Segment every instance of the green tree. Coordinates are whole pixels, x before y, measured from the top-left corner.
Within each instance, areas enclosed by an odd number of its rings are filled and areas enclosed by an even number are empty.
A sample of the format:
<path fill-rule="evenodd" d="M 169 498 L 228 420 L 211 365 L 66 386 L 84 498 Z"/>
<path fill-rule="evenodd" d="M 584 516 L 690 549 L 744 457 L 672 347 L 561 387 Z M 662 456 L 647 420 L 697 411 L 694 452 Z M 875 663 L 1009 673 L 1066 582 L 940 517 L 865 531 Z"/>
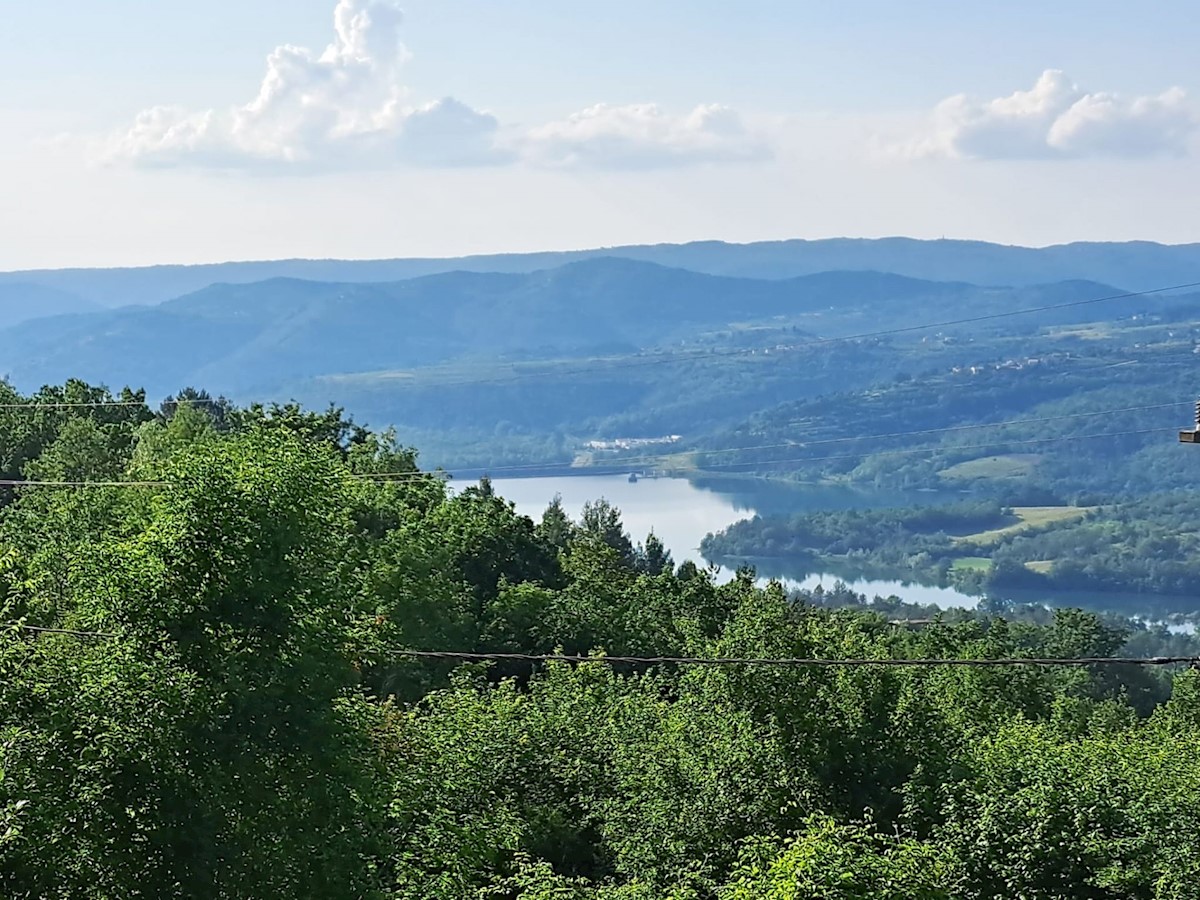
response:
<path fill-rule="evenodd" d="M 1 870 L 8 896 L 270 896 L 368 896 L 377 886 L 383 786 L 371 735 L 377 715 L 355 692 L 354 624 L 362 614 L 333 580 L 351 531 L 333 451 L 279 433 L 259 432 L 234 441 L 181 453 L 165 471 L 173 487 L 161 494 L 151 517 L 135 535 L 101 536 L 75 559 L 74 615 L 116 635 L 105 641 L 8 639 L 5 657 L 12 665 L 0 698 L 4 721 L 21 723 L 25 734 L 8 756 L 1 809 L 16 796 L 33 809 Z"/>
<path fill-rule="evenodd" d="M 563 508 L 561 495 L 556 494 L 544 512 L 542 518 L 537 527 L 537 532 L 540 538 L 560 552 L 566 551 L 570 546 L 575 534 L 575 526 Z"/>
<path fill-rule="evenodd" d="M 631 562 L 635 559 L 633 545 L 622 523 L 620 510 L 603 498 L 585 503 L 582 510 L 579 528 L 583 535 L 603 543 L 615 550 L 623 561 Z"/>
<path fill-rule="evenodd" d="M 745 846 L 741 862 L 730 883 L 719 892 L 722 900 L 861 900 L 931 900 L 950 900 L 954 874 L 953 858 L 941 847 L 891 835 L 883 835 L 862 824 L 843 825 L 826 816 L 814 816 L 807 822 L 804 831 L 782 848 L 776 839 L 752 841 Z"/>

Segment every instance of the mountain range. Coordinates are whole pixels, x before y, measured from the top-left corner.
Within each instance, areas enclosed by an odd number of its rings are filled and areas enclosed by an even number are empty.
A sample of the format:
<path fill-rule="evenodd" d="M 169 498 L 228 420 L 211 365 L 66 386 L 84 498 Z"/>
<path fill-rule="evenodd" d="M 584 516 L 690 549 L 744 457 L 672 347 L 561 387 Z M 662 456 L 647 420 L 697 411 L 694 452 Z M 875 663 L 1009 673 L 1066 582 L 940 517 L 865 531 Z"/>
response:
<path fill-rule="evenodd" d="M 532 271 L 453 271 L 376 281 L 282 277 L 246 282 L 236 279 L 295 265 L 307 275 L 412 273 L 421 261 L 382 263 L 278 263 L 214 268 L 45 273 L 52 283 L 0 276 L 0 375 L 25 392 L 76 377 L 112 388 L 142 387 L 153 401 L 190 385 L 240 402 L 297 400 L 314 407 L 333 402 L 375 426 L 395 425 L 435 463 L 459 466 L 570 459 L 588 440 L 616 435 L 713 434 L 793 401 L 878 389 L 951 371 L 992 371 L 996 363 L 1043 356 L 1088 361 L 1100 387 L 1135 352 L 1143 326 L 1157 319 L 1181 358 L 1171 365 L 1192 367 L 1191 323 L 1200 320 L 1200 291 L 1126 294 L 1138 248 L 1187 264 L 1188 248 L 1118 245 L 1091 266 L 1082 245 L 1032 252 L 1036 272 L 1123 271 L 1125 283 L 1082 278 L 1029 283 L 1030 270 L 1009 271 L 1008 286 L 852 268 L 784 276 L 781 259 L 798 268 L 816 244 L 796 244 L 651 248 L 692 266 L 671 266 L 627 256 L 588 255 Z M 935 266 L 942 242 L 891 242 L 826 242 L 824 260 L 851 263 L 888 252 L 896 268 Z M 158 289 L 219 273 L 237 277 L 153 302 L 104 307 L 122 283 Z M 974 262 L 959 253 L 957 271 L 983 272 L 1013 249 L 981 245 Z M 558 262 L 562 254 L 493 258 L 493 265 Z M 696 271 L 701 266 L 758 271 L 759 277 Z"/>
<path fill-rule="evenodd" d="M 96 311 L 102 307 L 79 296 L 49 285 L 12 280 L 14 281 L 0 281 L 0 329 L 30 319 Z"/>
<path fill-rule="evenodd" d="M 1200 244 L 1168 245 L 1146 242 L 1080 243 L 1034 248 L 956 240 L 921 240 L 899 238 L 792 240 L 736 244 L 713 241 L 682 244 L 636 245 L 575 251 L 488 255 L 443 259 L 404 258 L 380 260 L 292 260 L 135 268 L 40 270 L 0 273 L 0 291 L 19 283 L 52 289 L 81 302 L 110 307 L 157 304 L 219 283 L 242 284 L 280 278 L 346 283 L 382 283 L 451 272 L 528 273 L 596 257 L 620 257 L 707 274 L 760 279 L 782 279 L 829 271 L 877 271 L 936 281 L 960 281 L 983 285 L 1025 286 L 1069 280 L 1093 280 L 1132 291 L 1200 280 Z"/>
<path fill-rule="evenodd" d="M 1118 289 L 1088 281 L 1011 289 L 986 288 L 959 282 L 935 282 L 876 272 L 831 272 L 777 280 L 716 276 L 620 258 L 597 258 L 526 274 L 456 272 L 372 285 L 278 278 L 251 284 L 220 284 L 150 307 L 136 306 L 34 319 L 0 330 L 0 372 L 26 390 L 74 376 L 119 387 L 129 383 L 161 394 L 190 383 L 239 395 L 270 395 L 312 378 L 379 371 L 414 372 L 430 366 L 607 357 L 683 348 L 730 347 L 843 335 L 971 315 L 986 315 L 1039 304 L 1068 302 L 1116 293 Z M 1114 311 L 1083 308 L 1074 317 L 1110 316 Z M 1021 326 L 1051 321 L 1044 315 Z"/>
<path fill-rule="evenodd" d="M 634 353 L 735 324 L 812 315 L 837 304 L 845 315 L 856 309 L 923 301 L 936 305 L 980 291 L 972 286 L 929 282 L 878 273 L 831 273 L 777 281 L 714 276 L 624 259 L 599 258 L 526 274 L 457 272 L 378 284 L 320 282 L 279 278 L 252 284 L 217 284 L 152 307 L 131 307 L 27 321 L 0 331 L 0 370 L 26 388 L 75 376 L 113 384 L 145 385 L 161 391 L 195 382 L 230 392 L 267 391 L 313 376 L 399 368 L 413 369 L 459 361 L 534 359 Z"/>

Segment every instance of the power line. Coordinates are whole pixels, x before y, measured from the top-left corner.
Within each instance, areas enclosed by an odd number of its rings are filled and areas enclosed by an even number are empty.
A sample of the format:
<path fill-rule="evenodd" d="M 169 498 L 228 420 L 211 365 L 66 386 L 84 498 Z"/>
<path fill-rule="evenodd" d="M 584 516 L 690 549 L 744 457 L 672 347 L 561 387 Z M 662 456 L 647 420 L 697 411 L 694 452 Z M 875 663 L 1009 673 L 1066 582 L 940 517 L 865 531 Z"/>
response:
<path fill-rule="evenodd" d="M 32 400 L 28 402 L 12 402 L 0 404 L 0 409 L 4 410 L 27 409 L 71 409 L 94 408 L 127 407 L 143 407 L 150 408 L 148 402 L 144 400 L 73 401 L 62 401 L 36 402 Z M 185 401 L 199 404 L 210 401 Z"/>
<path fill-rule="evenodd" d="M 807 441 L 799 440 L 795 441 L 715 449 L 692 448 L 669 452 L 622 457 L 600 458 L 595 460 L 597 465 L 609 466 L 667 460 L 686 454 L 695 454 L 705 456 L 775 449 L 798 449 L 856 441 L 889 439 L 1029 424 L 1035 424 L 1098 417 L 1128 412 L 1138 412 L 1190 406 L 1190 401 L 1175 402 L 1115 408 L 1090 412 L 1026 418 L 907 431 L 880 433 Z M 489 472 L 511 472 L 554 469 L 580 470 L 585 468 L 570 462 L 526 464 L 494 467 L 462 467 L 467 469 L 482 468 Z"/>
<path fill-rule="evenodd" d="M 137 487 L 171 487 L 174 483 L 162 481 L 92 481 L 20 480 L 6 479 L 0 481 L 0 487 L 18 488 L 41 487 L 77 487 L 81 488 L 94 487 L 118 487 L 122 488 Z"/>
<path fill-rule="evenodd" d="M 979 450 L 1010 446 L 1022 446 L 1100 438 L 1110 438 L 1168 432 L 1175 433 L 1175 429 L 1160 428 L 1156 428 L 1033 439 L 999 441 L 982 444 L 955 445 L 880 451 L 815 457 L 793 457 L 785 459 L 734 463 L 716 463 L 705 469 L 728 468 L 743 466 L 764 466 L 785 463 L 820 462 L 882 456 L 894 456 L 941 452 L 950 453 L 965 450 Z"/>
<path fill-rule="evenodd" d="M 1003 440 L 980 444 L 940 446 L 810 457 L 793 457 L 781 459 L 712 464 L 699 471 L 750 466 L 765 466 L 789 463 L 811 463 L 872 457 L 908 455 L 939 452 L 950 453 L 968 450 L 990 449 L 1000 447 L 1037 445 L 1071 441 L 1164 433 L 1175 429 L 1155 428 L 1020 440 Z M 106 487 L 121 488 L 144 487 L 174 487 L 177 483 L 164 481 L 40 481 L 0 480 L 0 487 L 10 487 L 15 489 L 37 487 L 76 488 Z M 380 473 L 352 473 L 330 476 L 331 480 L 346 478 L 365 481 L 396 482 L 412 480 L 430 480 L 439 478 L 438 472 L 405 471 Z M 488 472 L 508 471 L 501 467 Z"/>
<path fill-rule="evenodd" d="M 962 444 L 951 446 L 921 446 L 905 450 L 885 450 L 828 456 L 794 456 L 778 460 L 758 460 L 750 462 L 715 463 L 700 470 L 727 469 L 748 466 L 778 466 L 782 463 L 830 462 L 836 460 L 862 460 L 867 457 L 886 456 L 909 456 L 915 454 L 933 454 L 937 452 L 957 452 L 963 450 L 988 450 L 1005 446 L 1028 446 L 1036 444 L 1053 444 L 1076 440 L 1129 437 L 1135 434 L 1158 434 L 1168 431 L 1175 433 L 1167 428 L 1139 428 L 1133 431 L 1112 431 L 1089 434 L 1074 434 L 1051 438 L 1035 438 L 1024 440 L 999 440 L 986 444 Z M 175 481 L 27 481 L 5 480 L 0 482 L 0 487 L 22 488 L 27 487 L 176 487 Z M 438 479 L 438 472 L 356 472 L 330 476 L 331 480 L 346 478 L 362 481 L 405 481 Z"/>
<path fill-rule="evenodd" d="M 1118 437 L 1168 432 L 1174 433 L 1174 429 L 1156 428 L 1018 440 L 1001 440 L 980 444 L 954 445 L 877 451 L 810 457 L 792 457 L 781 459 L 726 463 L 714 463 L 696 471 L 701 472 L 745 466 L 766 466 L 787 463 L 808 463 L 882 456 L 892 456 L 942 452 L 947 453 L 969 450 L 1054 443 L 1089 439 Z M 413 478 L 428 477 L 428 473 L 397 472 L 393 473 L 367 473 L 355 474 L 350 477 L 366 480 L 401 481 Z M 502 473 L 530 467 L 485 467 L 485 474 Z M 569 464 L 553 464 L 534 468 L 546 470 L 558 466 L 572 468 L 577 471 L 586 471 L 586 468 L 574 467 Z M 798 448 L 806 445 L 800 444 L 787 445 Z M 669 454 L 659 458 L 671 458 Z M 876 437 L 869 435 L 863 438 Z"/>
<path fill-rule="evenodd" d="M 408 658 L 469 662 L 551 662 L 650 665 L 668 664 L 693 666 L 850 667 L 880 666 L 903 667 L 1083 666 L 1092 665 L 1135 666 L 1160 666 L 1178 664 L 1200 664 L 1199 656 L 1129 658 L 1125 657 L 1023 658 L 972 659 L 950 658 L 890 658 L 880 659 L 846 658 L 769 658 L 589 656 L 565 654 L 486 653 L 442 651 L 400 650 L 393 655 Z"/>
<path fill-rule="evenodd" d="M 51 401 L 41 402 L 31 399 L 29 401 L 0 403 L 0 410 L 45 409 L 119 408 L 124 407 L 143 407 L 149 410 L 152 404 L 147 400 L 105 400 L 83 401 Z M 222 407 L 233 404 L 226 398 L 197 398 L 169 399 L 161 401 L 160 406 L 174 407 L 193 406 L 215 406 Z"/>
<path fill-rule="evenodd" d="M 550 662 L 645 665 L 815 667 L 863 667 L 867 666 L 914 667 L 1086 666 L 1091 665 L 1138 666 L 1159 666 L 1179 664 L 1200 664 L 1200 657 L 1189 656 L 1132 658 L 1124 657 L 1048 657 L 973 659 L 955 658 L 791 658 L 639 656 L 502 653 L 400 649 L 392 651 L 391 655 L 407 658 L 463 662 Z M 4 627 L 14 628 L 40 634 L 51 634 L 87 638 L 117 638 L 114 633 L 32 626 L 19 623 L 4 623 Z"/>
<path fill-rule="evenodd" d="M 870 435 L 703 450 L 696 449 L 679 452 L 698 453 L 707 456 L 775 449 L 805 448 L 868 439 L 886 439 L 1095 417 L 1120 413 L 1168 408 L 1179 404 L 1166 403 L 1122 408 L 1093 412 L 1029 418 Z M 981 321 L 1199 287 L 1200 281 L 1179 285 L 1008 311 L 934 323 L 928 323 L 802 343 L 798 347 L 818 345 Z M 156 481 L 126 482 L 38 481 L 0 480 L 0 486 L 14 488 L 41 487 L 167 487 L 169 483 Z M 0 404 L 0 409 L 147 407 L 144 400 L 79 401 L 10 403 Z M 939 448 L 915 448 L 907 450 L 881 451 L 877 453 L 758 461 L 751 463 L 716 463 L 705 466 L 706 470 L 804 461 L 813 462 L 872 456 L 930 452 Z M 560 470 L 575 470 L 582 468 L 568 462 L 487 467 L 477 467 L 489 472 L 508 472 Z M 606 466 L 659 461 L 679 456 L 677 452 L 604 459 L 599 461 Z M 352 477 L 372 480 L 399 480 L 428 477 L 426 473 L 360 473 Z M 163 402 L 178 406 L 219 404 L 227 402 L 220 398 L 193 398 Z M 717 351 L 709 355 L 735 355 L 759 352 L 755 350 Z M 978 449 L 1002 445 L 998 442 L 986 445 L 968 445 L 953 449 Z M 1003 443 L 1031 444 L 1049 442 L 1058 438 Z M 1121 432 L 1094 436 L 1104 438 L 1145 432 Z M 655 363 L 672 360 L 653 359 L 640 361 Z M 635 360 L 625 363 L 629 366 L 641 364 Z M 700 358 L 704 353 L 687 357 Z M 480 383 L 483 379 L 464 383 Z"/>
<path fill-rule="evenodd" d="M 117 636 L 112 633 L 88 631 L 27 625 L 22 623 L 8 622 L 0 626 L 40 634 L 50 634 L 70 636 L 84 638 L 114 638 Z"/>

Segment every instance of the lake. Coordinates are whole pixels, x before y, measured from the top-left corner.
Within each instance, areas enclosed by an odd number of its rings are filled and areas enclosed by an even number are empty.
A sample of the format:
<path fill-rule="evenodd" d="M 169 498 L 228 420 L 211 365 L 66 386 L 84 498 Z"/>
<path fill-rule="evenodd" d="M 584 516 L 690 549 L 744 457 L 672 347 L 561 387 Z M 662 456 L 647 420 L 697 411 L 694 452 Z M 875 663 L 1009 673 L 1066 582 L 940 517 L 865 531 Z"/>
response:
<path fill-rule="evenodd" d="M 924 491 L 906 492 L 866 491 L 849 487 L 789 485 L 758 479 L 707 477 L 695 482 L 682 478 L 642 478 L 631 484 L 626 475 L 584 475 L 497 479 L 492 481 L 496 493 L 514 502 L 519 512 L 537 520 L 556 495 L 560 496 L 565 510 L 577 519 L 585 502 L 603 498 L 620 509 L 626 529 L 637 543 L 652 530 L 674 555 L 677 563 L 689 558 L 700 563 L 699 544 L 705 535 L 757 514 L 787 514 L 808 510 L 832 510 L 889 506 L 931 505 L 963 498 L 960 493 Z"/>
<path fill-rule="evenodd" d="M 707 533 L 721 529 L 736 521 L 753 516 L 756 511 L 729 495 L 693 485 L 685 479 L 673 478 L 641 479 L 636 483 L 629 483 L 625 475 L 606 476 L 544 477 L 493 480 L 494 492 L 515 503 L 518 512 L 537 520 L 556 495 L 560 495 L 565 511 L 573 518 L 578 519 L 585 502 L 604 499 L 620 509 L 625 527 L 636 543 L 653 531 L 671 552 L 677 563 L 689 558 L 700 562 L 699 543 Z"/>
<path fill-rule="evenodd" d="M 839 487 L 778 485 L 767 481 L 732 478 L 707 478 L 697 483 L 680 478 L 645 478 L 631 484 L 625 475 L 604 475 L 494 479 L 495 492 L 514 503 L 519 513 L 538 520 L 555 495 L 560 495 L 567 514 L 578 520 L 584 503 L 603 498 L 620 509 L 626 529 L 637 543 L 653 530 L 678 563 L 688 559 L 704 564 L 698 548 L 704 536 L 757 513 L 767 514 L 953 502 L 962 494 L 930 492 L 878 492 Z M 980 599 L 951 588 L 903 581 L 855 577 L 854 572 L 832 573 L 787 572 L 786 563 L 780 562 L 765 571 L 778 576 L 789 587 L 811 589 L 820 584 L 828 588 L 838 581 L 867 597 L 896 595 L 906 602 L 943 607 L 976 607 Z M 1008 598 L 1020 602 L 1078 606 L 1160 621 L 1171 618 L 1179 598 L 1109 594 L 1028 594 Z M 734 573 L 726 568 L 718 574 L 719 581 L 731 578 Z"/>
<path fill-rule="evenodd" d="M 515 503 L 518 512 L 537 520 L 556 494 L 561 496 L 565 511 L 577 520 L 586 502 L 604 498 L 620 509 L 626 529 L 637 543 L 653 530 L 678 563 L 688 559 L 704 564 L 698 548 L 705 535 L 760 512 L 766 514 L 890 505 L 928 504 L 952 500 L 955 495 L 930 492 L 897 493 L 871 492 L 830 486 L 797 487 L 738 479 L 708 479 L 697 484 L 681 478 L 644 478 L 632 484 L 624 474 L 599 476 L 564 476 L 492 480 L 496 493 Z M 833 575 L 809 574 L 799 579 L 783 578 L 788 587 L 811 588 L 821 583 L 830 588 L 837 579 L 869 597 L 897 595 L 909 602 L 942 606 L 974 607 L 979 599 L 948 588 L 896 581 L 842 578 Z M 718 574 L 719 581 L 732 578 L 733 572 L 727 569 Z"/>

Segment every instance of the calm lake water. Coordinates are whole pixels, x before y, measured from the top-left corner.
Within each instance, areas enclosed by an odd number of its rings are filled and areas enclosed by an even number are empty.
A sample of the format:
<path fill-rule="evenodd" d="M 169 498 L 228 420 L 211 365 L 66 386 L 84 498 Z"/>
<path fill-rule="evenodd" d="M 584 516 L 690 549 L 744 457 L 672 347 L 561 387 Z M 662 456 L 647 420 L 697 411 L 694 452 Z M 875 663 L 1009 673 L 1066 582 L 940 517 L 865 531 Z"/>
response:
<path fill-rule="evenodd" d="M 699 544 L 705 535 L 755 514 L 756 510 L 731 495 L 695 486 L 683 478 L 640 479 L 637 483 L 629 483 L 626 476 L 605 476 L 552 477 L 493 480 L 495 492 L 514 502 L 519 513 L 538 519 L 555 496 L 560 495 L 567 514 L 578 519 L 584 503 L 604 498 L 620 509 L 626 529 L 636 542 L 643 540 L 652 530 L 672 553 L 677 563 L 689 558 L 700 563 Z"/>
<path fill-rule="evenodd" d="M 556 494 L 560 496 L 567 514 L 578 519 L 584 503 L 603 498 L 620 509 L 626 529 L 637 543 L 653 531 L 671 552 L 677 564 L 687 559 L 704 564 L 698 548 L 704 536 L 760 512 L 764 514 L 939 502 L 949 499 L 948 495 L 926 492 L 907 494 L 888 494 L 827 487 L 798 488 L 757 484 L 741 480 L 714 481 L 697 484 L 678 478 L 641 479 L 631 484 L 625 475 L 553 477 L 493 480 L 495 492 L 514 502 L 519 513 L 538 519 Z M 897 595 L 909 602 L 966 607 L 977 605 L 978 599 L 951 589 L 896 581 L 841 578 L 833 575 L 809 574 L 802 578 L 782 578 L 789 587 L 811 588 L 823 583 L 828 588 L 840 579 L 854 590 L 869 597 Z M 725 569 L 718 578 L 729 579 L 734 573 Z"/>
<path fill-rule="evenodd" d="M 699 483 L 677 478 L 642 479 L 631 484 L 625 475 L 550 477 L 493 480 L 496 493 L 514 502 L 519 513 L 538 520 L 555 495 L 559 495 L 568 514 L 577 519 L 585 502 L 604 498 L 620 509 L 626 529 L 637 543 L 653 530 L 678 562 L 688 559 L 704 565 L 698 546 L 705 535 L 757 514 L 784 514 L 810 510 L 828 510 L 952 502 L 962 495 L 931 492 L 875 492 L 823 486 L 795 487 L 735 479 L 708 479 Z M 839 580 L 867 597 L 896 595 L 907 602 L 946 607 L 975 607 L 980 599 L 950 588 L 908 582 L 854 577 L 853 573 L 788 572 L 785 560 L 759 570 L 780 577 L 788 586 L 809 589 L 821 584 L 828 588 Z M 1161 621 L 1172 614 L 1184 599 L 1148 596 L 1074 593 L 1057 595 L 1027 594 L 1010 598 L 1022 602 L 1080 606 Z M 726 568 L 718 577 L 728 580 L 734 573 Z"/>

